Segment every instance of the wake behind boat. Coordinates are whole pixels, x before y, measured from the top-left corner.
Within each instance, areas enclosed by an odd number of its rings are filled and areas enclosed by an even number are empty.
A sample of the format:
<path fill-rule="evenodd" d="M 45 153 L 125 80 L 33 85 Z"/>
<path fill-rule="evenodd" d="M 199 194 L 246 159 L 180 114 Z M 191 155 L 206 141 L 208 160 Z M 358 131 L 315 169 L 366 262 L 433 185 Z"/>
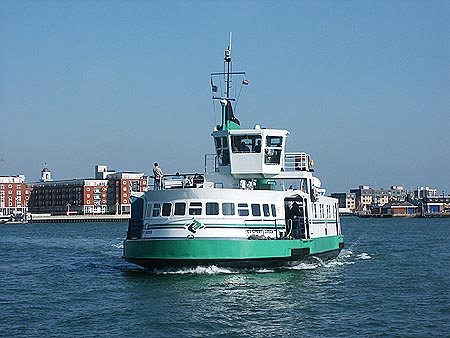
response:
<path fill-rule="evenodd" d="M 309 154 L 302 152 L 286 152 L 286 142 L 290 132 L 286 130 L 261 128 L 257 125 L 252 129 L 241 129 L 239 120 L 234 115 L 233 108 L 242 88 L 237 88 L 248 83 L 245 72 L 232 72 L 231 40 L 225 55 L 223 73 L 211 73 L 211 84 L 214 100 L 220 102 L 222 122 L 212 132 L 215 148 L 215 155 L 205 155 L 205 173 L 191 179 L 182 175 L 175 177 L 164 177 L 161 190 L 149 190 L 132 203 L 132 214 L 124 244 L 123 259 L 147 268 L 162 268 L 205 265 L 236 267 L 274 267 L 298 263 L 312 256 L 328 259 L 336 257 L 344 245 L 338 212 L 337 199 L 326 197 L 319 179 L 313 175 L 313 162 Z"/>

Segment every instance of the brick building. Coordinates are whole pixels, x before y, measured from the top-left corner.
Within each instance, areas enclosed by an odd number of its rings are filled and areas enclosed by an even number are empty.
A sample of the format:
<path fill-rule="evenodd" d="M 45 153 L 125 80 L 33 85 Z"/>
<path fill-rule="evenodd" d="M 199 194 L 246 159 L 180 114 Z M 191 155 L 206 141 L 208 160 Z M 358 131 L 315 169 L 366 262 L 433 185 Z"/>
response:
<path fill-rule="evenodd" d="M 106 166 L 100 166 L 96 166 L 95 179 L 51 180 L 51 174 L 47 167 L 41 171 L 41 178 L 40 182 L 29 184 L 29 187 L 32 191 L 29 207 L 29 212 L 34 213 L 58 215 L 67 214 L 130 214 L 132 198 L 132 194 L 146 192 L 148 184 L 148 177 L 142 173 L 130 172 L 123 172 L 117 173 L 112 170 L 108 170 Z"/>
<path fill-rule="evenodd" d="M 26 214 L 28 206 L 30 195 L 30 189 L 26 187 L 25 179 L 25 175 L 18 175 L 16 176 L 0 176 L 0 218 L 6 219 L 12 216 L 20 216 Z"/>
<path fill-rule="evenodd" d="M 107 180 L 83 179 L 74 179 L 72 180 L 62 180 L 32 183 L 28 184 L 32 191 L 29 207 L 29 213 L 47 213 L 56 215 L 69 214 L 88 214 L 107 213 L 106 195 L 107 191 Z"/>

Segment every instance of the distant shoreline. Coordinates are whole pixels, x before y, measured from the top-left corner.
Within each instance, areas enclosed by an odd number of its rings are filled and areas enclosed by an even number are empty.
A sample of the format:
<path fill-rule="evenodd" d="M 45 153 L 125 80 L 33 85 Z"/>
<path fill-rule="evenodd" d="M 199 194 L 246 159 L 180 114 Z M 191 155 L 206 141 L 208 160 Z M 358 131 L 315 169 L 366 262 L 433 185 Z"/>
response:
<path fill-rule="evenodd" d="M 130 218 L 130 214 L 122 215 L 110 215 L 106 214 L 96 215 L 44 215 L 34 214 L 27 220 L 15 220 L 11 221 L 7 220 L 4 220 L 3 223 L 8 224 L 15 224 L 38 223 L 66 223 L 89 222 L 127 222 Z"/>

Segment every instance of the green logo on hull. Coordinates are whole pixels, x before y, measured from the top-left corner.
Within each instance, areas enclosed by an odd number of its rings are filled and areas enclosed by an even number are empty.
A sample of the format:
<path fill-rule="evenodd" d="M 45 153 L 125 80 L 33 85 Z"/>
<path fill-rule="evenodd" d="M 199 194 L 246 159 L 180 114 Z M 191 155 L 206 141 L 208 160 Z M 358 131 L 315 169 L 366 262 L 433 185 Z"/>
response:
<path fill-rule="evenodd" d="M 202 223 L 194 219 L 193 218 L 192 222 L 186 224 L 188 230 L 193 233 L 196 233 L 197 230 L 203 227 Z"/>

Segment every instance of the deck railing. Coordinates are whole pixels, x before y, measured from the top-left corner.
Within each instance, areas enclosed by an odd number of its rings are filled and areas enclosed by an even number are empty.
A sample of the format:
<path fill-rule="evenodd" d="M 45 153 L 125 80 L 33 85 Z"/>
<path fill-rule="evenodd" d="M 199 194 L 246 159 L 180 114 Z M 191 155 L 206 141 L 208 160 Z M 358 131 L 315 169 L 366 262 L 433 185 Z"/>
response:
<path fill-rule="evenodd" d="M 310 171 L 313 165 L 309 154 L 302 152 L 294 152 L 290 153 L 285 153 L 284 160 L 284 171 L 288 172 L 297 171 Z M 218 171 L 218 167 L 217 158 L 216 154 L 206 154 L 204 162 L 205 173 L 210 173 Z"/>
<path fill-rule="evenodd" d="M 284 162 L 284 169 L 286 172 L 299 171 L 310 171 L 312 165 L 309 154 L 302 152 L 297 152 L 293 153 L 285 153 Z"/>

